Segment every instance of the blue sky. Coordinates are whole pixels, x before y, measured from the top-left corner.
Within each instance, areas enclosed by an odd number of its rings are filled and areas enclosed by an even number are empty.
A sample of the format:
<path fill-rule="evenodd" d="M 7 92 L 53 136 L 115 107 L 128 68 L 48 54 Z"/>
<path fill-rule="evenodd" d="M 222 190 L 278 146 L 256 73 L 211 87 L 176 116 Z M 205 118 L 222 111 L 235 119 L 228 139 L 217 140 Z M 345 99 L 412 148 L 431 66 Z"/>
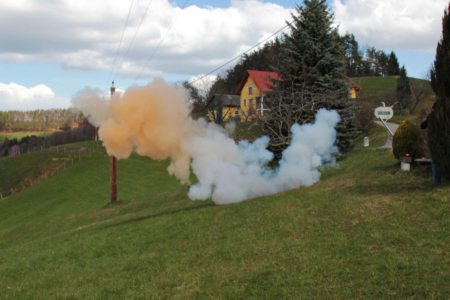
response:
<path fill-rule="evenodd" d="M 0 26 L 7 29 L 0 34 L 0 110 L 17 109 L 31 109 L 69 106 L 71 97 L 86 86 L 107 90 L 109 85 L 108 81 L 131 2 L 114 0 L 95 1 L 81 0 L 75 2 L 63 0 L 57 5 L 50 1 L 5 0 L 0 3 Z M 114 69 L 113 77 L 118 88 L 125 89 L 135 83 L 142 85 L 159 76 L 170 82 L 188 80 L 205 74 L 254 45 L 282 27 L 297 2 L 285 0 L 214 0 L 190 0 L 184 11 L 180 9 L 186 0 L 153 0 L 120 71 L 118 69 L 138 27 L 149 1 L 145 0 L 134 0 L 128 24 Z M 441 19 L 447 2 L 442 0 L 431 0 L 425 8 L 420 0 L 329 0 L 328 4 L 335 13 L 335 21 L 339 24 L 341 33 L 354 33 L 361 46 L 369 45 L 387 52 L 396 51 L 400 64 L 406 66 L 409 76 L 422 78 L 434 59 L 434 51 L 441 32 Z M 147 67 L 142 69 L 175 18 L 177 20 Z M 134 80 L 141 71 L 139 80 Z"/>

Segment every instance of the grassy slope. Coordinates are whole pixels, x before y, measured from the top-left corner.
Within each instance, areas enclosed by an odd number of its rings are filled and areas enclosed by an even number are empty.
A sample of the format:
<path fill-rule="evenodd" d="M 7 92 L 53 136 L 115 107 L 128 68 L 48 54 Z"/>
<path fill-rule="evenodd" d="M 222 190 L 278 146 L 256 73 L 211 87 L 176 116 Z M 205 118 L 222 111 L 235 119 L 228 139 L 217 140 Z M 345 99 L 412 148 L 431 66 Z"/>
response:
<path fill-rule="evenodd" d="M 390 76 L 388 77 L 359 77 L 353 78 L 351 79 L 364 90 L 358 93 L 358 98 L 383 99 L 383 94 L 387 91 L 395 92 L 397 84 L 397 76 Z"/>
<path fill-rule="evenodd" d="M 352 78 L 353 81 L 361 87 L 362 87 L 364 91 L 358 92 L 358 98 L 365 99 L 375 99 L 380 101 L 380 106 L 382 101 L 384 101 L 384 96 L 385 92 L 390 92 L 395 94 L 397 83 L 397 76 L 390 76 L 388 77 L 360 77 Z M 434 101 L 434 94 L 428 98 L 424 101 L 419 104 L 414 112 L 414 117 L 420 114 L 422 109 L 426 107 L 430 107 Z M 400 111 L 396 110 L 395 112 L 397 119 L 393 122 L 398 123 L 398 118 L 405 119 L 405 116 L 400 117 Z M 411 81 L 423 81 L 423 80 L 414 78 L 410 78 Z M 412 101 L 415 102 L 414 97 L 412 97 Z"/>
<path fill-rule="evenodd" d="M 362 134 L 357 138 L 353 141 L 355 147 L 358 148 L 363 148 L 364 144 L 364 137 L 369 137 L 369 148 L 375 148 L 380 147 L 384 145 L 388 137 L 388 133 L 385 127 L 374 124 L 373 127 L 369 133 L 370 134 Z"/>
<path fill-rule="evenodd" d="M 180 299 L 209 298 L 223 299 L 362 298 L 367 299 L 450 298 L 450 240 L 449 197 L 450 185 L 446 182 L 439 188 L 430 187 L 431 173 L 416 166 L 411 173 L 401 172 L 391 152 L 385 150 L 369 151 L 352 151 L 337 169 L 325 169 L 321 181 L 315 185 L 227 206 L 216 206 L 209 202 L 190 201 L 186 195 L 187 189 L 166 173 L 165 164 L 134 156 L 128 161 L 118 161 L 118 181 L 119 203 L 108 206 L 108 157 L 101 152 L 32 189 L 0 202 L 0 288 L 4 299 Z"/>
<path fill-rule="evenodd" d="M 34 135 L 40 137 L 45 137 L 49 136 L 54 133 L 56 132 L 54 131 L 50 131 L 52 132 L 30 132 L 24 133 L 20 132 L 16 133 L 0 133 L 0 143 L 1 143 L 7 138 L 10 140 L 16 138 L 20 141 L 23 137 L 30 136 Z"/>
<path fill-rule="evenodd" d="M 16 192 L 22 190 L 23 186 L 28 189 L 31 185 L 31 181 L 34 184 L 43 179 L 44 172 L 50 174 L 58 170 L 58 167 L 63 170 L 65 162 L 66 167 L 70 167 L 73 159 L 75 164 L 79 162 L 80 155 L 84 159 L 90 157 L 89 151 L 81 151 L 81 153 L 63 153 L 64 147 L 75 147 L 83 149 L 92 148 L 97 146 L 95 142 L 81 142 L 58 147 L 52 147 L 51 150 L 47 149 L 40 151 L 38 146 L 37 151 L 14 156 L 0 157 L 0 190 L 3 194 L 3 198 L 11 193 L 11 188 Z"/>

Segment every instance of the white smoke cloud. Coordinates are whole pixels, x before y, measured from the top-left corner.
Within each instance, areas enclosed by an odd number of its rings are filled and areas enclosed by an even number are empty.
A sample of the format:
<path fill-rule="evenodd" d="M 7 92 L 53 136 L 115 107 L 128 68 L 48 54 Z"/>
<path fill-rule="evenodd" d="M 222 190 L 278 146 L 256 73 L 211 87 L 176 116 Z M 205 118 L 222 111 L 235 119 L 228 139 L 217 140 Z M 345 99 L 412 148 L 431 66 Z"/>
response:
<path fill-rule="evenodd" d="M 225 204 L 234 203 L 253 198 L 268 195 L 302 186 L 309 186 L 320 179 L 318 168 L 327 162 L 334 162 L 334 158 L 331 154 L 339 152 L 334 144 L 336 137 L 335 127 L 340 118 L 337 112 L 321 109 L 317 114 L 315 123 L 301 126 L 297 124 L 292 126 L 292 139 L 291 144 L 284 152 L 278 168 L 273 170 L 267 167 L 268 162 L 273 159 L 273 154 L 267 150 L 269 137 L 262 137 L 251 143 L 247 141 L 242 141 L 238 144 L 221 132 L 211 128 L 202 135 L 187 140 L 187 151 L 192 158 L 192 169 L 200 182 L 190 188 L 189 197 L 194 200 L 204 200 L 211 197 L 216 204 Z"/>
<path fill-rule="evenodd" d="M 320 179 L 319 167 L 326 163 L 335 162 L 332 154 L 338 152 L 335 145 L 336 134 L 335 127 L 340 118 L 336 111 L 319 110 L 314 124 L 298 125 L 291 126 L 292 138 L 291 145 L 284 151 L 278 168 L 272 170 L 267 165 L 274 155 L 266 149 L 269 142 L 269 137 L 262 137 L 253 142 L 243 141 L 237 144 L 229 136 L 233 126 L 222 127 L 212 123 L 208 123 L 203 119 L 195 120 L 191 119 L 187 92 L 157 79 L 147 86 L 130 88 L 122 94 L 115 94 L 110 101 L 99 98 L 99 90 L 85 89 L 77 94 L 72 103 L 85 113 L 93 124 L 100 126 L 99 135 L 108 153 L 120 159 L 127 159 L 132 152 L 160 160 L 170 158 L 171 163 L 167 171 L 184 182 L 188 182 L 191 168 L 199 182 L 191 187 L 188 196 L 193 200 L 204 200 L 210 198 L 218 205 L 234 203 L 303 186 L 310 186 Z"/>

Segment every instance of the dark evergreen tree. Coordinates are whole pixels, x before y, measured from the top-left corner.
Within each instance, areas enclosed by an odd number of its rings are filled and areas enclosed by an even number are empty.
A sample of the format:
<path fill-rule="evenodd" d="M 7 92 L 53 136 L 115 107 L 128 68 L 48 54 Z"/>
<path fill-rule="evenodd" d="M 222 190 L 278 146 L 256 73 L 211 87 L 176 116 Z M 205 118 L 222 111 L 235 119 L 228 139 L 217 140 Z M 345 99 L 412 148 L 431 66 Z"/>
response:
<path fill-rule="evenodd" d="M 358 109 L 354 100 L 350 98 L 350 86 L 341 75 L 344 70 L 345 54 L 343 45 L 336 29 L 332 25 L 334 15 L 329 11 L 325 0 L 304 0 L 304 6 L 297 5 L 296 14 L 292 14 L 293 21 L 288 23 L 291 30 L 290 35 L 284 35 L 285 45 L 280 66 L 277 71 L 282 77 L 284 81 L 276 82 L 278 88 L 267 97 L 267 105 L 273 116 L 277 107 L 285 107 L 285 111 L 279 111 L 280 119 L 275 119 L 264 124 L 264 131 L 274 140 L 283 140 L 283 142 L 275 142 L 271 150 L 278 154 L 290 144 L 290 128 L 287 124 L 312 122 L 315 114 L 320 108 L 334 109 L 341 115 L 341 121 L 336 128 L 338 132 L 338 146 L 341 151 L 345 152 L 352 148 L 352 140 L 357 134 L 357 125 L 355 121 L 355 115 Z M 274 137 L 274 131 L 278 132 Z M 283 136 L 279 136 L 280 131 Z"/>
<path fill-rule="evenodd" d="M 449 154 L 450 144 L 450 75 L 450 18 L 449 14 L 450 8 L 450 3 L 449 7 L 444 11 L 442 36 L 440 41 L 437 46 L 436 53 L 436 57 L 431 72 L 431 85 L 436 95 L 437 100 L 435 109 L 428 118 L 428 126 L 429 146 L 432 158 L 437 169 L 442 176 L 450 180 L 450 158 Z"/>
<path fill-rule="evenodd" d="M 387 76 L 396 76 L 400 75 L 400 71 L 399 64 L 397 57 L 393 51 L 390 54 L 388 62 Z"/>
<path fill-rule="evenodd" d="M 379 67 L 380 76 L 388 76 L 388 66 L 389 58 L 385 52 L 381 50 L 379 51 L 377 51 L 377 59 Z"/>
<path fill-rule="evenodd" d="M 399 78 L 397 79 L 396 98 L 397 101 L 402 109 L 410 108 L 411 106 L 411 87 L 410 80 L 407 76 L 407 73 L 404 65 L 400 70 Z"/>
<path fill-rule="evenodd" d="M 347 32 L 345 36 L 342 39 L 345 51 L 345 69 L 344 73 L 349 77 L 356 77 L 363 76 L 362 70 L 363 58 L 362 54 L 360 51 L 358 42 L 355 39 L 354 35 Z"/>

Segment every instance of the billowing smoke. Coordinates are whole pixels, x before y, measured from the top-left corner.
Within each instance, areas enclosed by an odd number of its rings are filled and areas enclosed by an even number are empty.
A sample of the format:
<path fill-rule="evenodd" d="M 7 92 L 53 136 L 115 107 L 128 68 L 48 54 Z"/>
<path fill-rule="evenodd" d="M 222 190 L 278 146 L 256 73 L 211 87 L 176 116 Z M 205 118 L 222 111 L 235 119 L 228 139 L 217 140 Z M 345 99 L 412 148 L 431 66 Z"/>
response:
<path fill-rule="evenodd" d="M 185 91 L 174 87 L 157 78 L 153 83 L 143 87 L 132 87 L 120 95 L 114 95 L 109 102 L 98 98 L 99 91 L 86 89 L 78 93 L 72 100 L 73 104 L 87 115 L 93 124 L 100 127 L 99 135 L 108 153 L 120 159 L 128 158 L 132 152 L 159 160 L 170 158 L 171 163 L 167 170 L 185 183 L 189 181 L 191 167 L 199 182 L 191 187 L 188 196 L 194 200 L 204 200 L 211 198 L 217 204 L 228 204 L 312 184 L 320 179 L 319 167 L 326 163 L 334 163 L 333 153 L 339 152 L 335 146 L 336 132 L 334 128 L 340 119 L 338 112 L 322 109 L 317 113 L 315 123 L 301 126 L 297 124 L 291 127 L 292 135 L 291 145 L 284 151 L 279 166 L 274 169 L 267 166 L 274 156 L 267 148 L 269 137 L 262 137 L 251 143 L 242 140 L 238 145 L 228 136 L 232 126 L 224 128 L 212 123 L 207 123 L 204 119 L 194 120 L 190 117 L 190 110 Z"/>

